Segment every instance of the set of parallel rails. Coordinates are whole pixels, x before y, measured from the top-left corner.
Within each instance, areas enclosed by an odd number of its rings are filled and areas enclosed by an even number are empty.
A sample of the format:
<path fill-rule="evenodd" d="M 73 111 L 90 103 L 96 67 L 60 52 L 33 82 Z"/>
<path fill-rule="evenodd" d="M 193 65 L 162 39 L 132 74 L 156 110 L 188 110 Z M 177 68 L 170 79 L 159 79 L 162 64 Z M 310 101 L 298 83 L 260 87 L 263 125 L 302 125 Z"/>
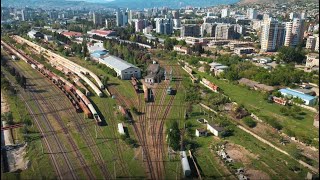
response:
<path fill-rule="evenodd" d="M 103 160 L 102 156 L 100 152 L 97 148 L 96 146 L 92 146 L 95 144 L 93 138 L 92 140 L 92 136 L 90 140 L 89 140 L 87 136 L 87 133 L 83 133 L 81 129 L 81 128 L 86 127 L 82 125 L 86 123 L 82 121 L 84 123 L 79 123 L 78 120 L 83 120 L 83 117 L 80 116 L 80 114 L 78 114 L 71 110 L 75 109 L 73 108 L 69 108 L 69 113 L 76 114 L 76 120 L 74 121 L 78 130 L 85 141 L 87 146 L 88 146 L 95 159 L 95 160 L 99 166 L 100 169 L 104 177 L 111 177 Z M 55 88 L 52 89 L 56 89 L 58 92 L 59 94 L 60 89 L 58 89 L 54 84 Z M 93 177 L 92 173 L 88 172 L 92 178 L 89 179 L 92 179 Z M 80 159 L 81 162 L 86 162 L 82 159 Z M 70 143 L 74 146 L 76 144 L 72 143 Z M 54 110 L 50 112 L 54 112 L 57 110 Z M 65 132 L 64 128 L 62 128 L 64 132 L 65 134 Z M 66 137 L 70 138 L 69 136 Z M 87 167 L 86 165 L 83 166 Z M 67 102 L 70 103 L 70 101 Z M 63 94 L 62 96 L 64 96 Z M 54 97 L 53 95 L 52 97 Z M 63 104 L 65 104 L 64 102 Z M 88 171 L 87 169 L 86 171 Z M 47 97 L 46 98 L 47 100 Z"/>
<path fill-rule="evenodd" d="M 53 162 L 54 165 L 58 172 L 58 175 L 60 179 L 77 179 L 77 177 L 74 171 L 73 163 L 71 163 L 69 158 L 66 154 L 66 150 L 57 136 L 56 132 L 55 131 L 51 125 L 47 116 L 48 116 L 44 109 L 42 108 L 41 103 L 40 104 L 41 99 L 39 99 L 30 91 L 26 93 L 33 99 L 36 105 L 40 112 L 39 116 L 41 116 L 42 121 L 41 119 L 40 123 L 35 119 L 37 119 L 35 115 L 33 113 L 31 109 L 30 109 L 32 114 L 31 114 L 34 118 L 39 129 L 42 135 L 44 135 L 46 145 L 52 158 Z M 25 98 L 23 98 L 25 102 L 27 102 Z M 43 130 L 45 129 L 49 130 L 47 131 Z M 49 131 L 50 133 L 47 132 Z M 51 141 L 48 140 L 50 139 Z"/>
<path fill-rule="evenodd" d="M 139 142 L 143 152 L 143 157 L 145 157 L 147 161 L 147 165 L 148 171 L 151 176 L 150 178 L 153 179 L 155 179 L 152 175 L 153 170 L 152 165 L 151 156 L 150 158 L 148 147 L 146 141 L 146 137 L 141 135 L 139 132 L 139 127 L 141 131 L 142 132 L 146 131 L 147 128 L 145 128 L 142 122 L 142 116 L 139 115 L 138 118 L 139 119 L 138 121 L 140 125 L 138 128 L 137 123 L 133 118 L 132 123 L 133 127 L 135 131 Z M 132 107 L 130 106 L 135 104 L 134 103 L 132 100 L 128 100 L 121 95 L 117 89 L 112 86 L 109 86 L 109 91 L 110 89 L 111 94 L 116 95 L 116 98 L 119 103 L 125 108 L 128 107 Z M 144 99 L 143 94 L 137 94 L 138 96 L 138 111 L 142 112 L 146 112 L 144 108 L 143 110 L 143 105 L 144 104 L 140 103 L 145 101 L 140 98 Z"/>

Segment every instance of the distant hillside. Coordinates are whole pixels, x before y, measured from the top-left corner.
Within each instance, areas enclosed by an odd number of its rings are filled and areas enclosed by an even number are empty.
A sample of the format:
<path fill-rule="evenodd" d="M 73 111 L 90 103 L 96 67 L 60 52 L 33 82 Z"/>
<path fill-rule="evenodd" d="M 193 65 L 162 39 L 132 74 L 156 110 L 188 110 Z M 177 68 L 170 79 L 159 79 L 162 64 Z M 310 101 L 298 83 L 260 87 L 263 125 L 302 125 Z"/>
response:
<path fill-rule="evenodd" d="M 2 0 L 1 3 L 4 6 L 10 6 L 8 5 L 22 7 L 26 6 L 33 7 L 44 7 L 42 8 L 49 7 L 88 7 L 86 8 L 95 7 L 120 7 L 125 8 L 138 9 L 158 7 L 163 7 L 178 8 L 187 6 L 200 7 L 213 6 L 221 4 L 231 4 L 236 3 L 240 0 Z"/>
<path fill-rule="evenodd" d="M 304 3 L 309 2 L 319 2 L 319 0 L 239 0 L 241 1 L 237 4 L 241 4 L 242 5 L 255 3 L 262 4 L 271 3 L 271 4 L 275 3 L 279 3 L 294 2 L 292 3 L 297 2 L 306 2 Z"/>

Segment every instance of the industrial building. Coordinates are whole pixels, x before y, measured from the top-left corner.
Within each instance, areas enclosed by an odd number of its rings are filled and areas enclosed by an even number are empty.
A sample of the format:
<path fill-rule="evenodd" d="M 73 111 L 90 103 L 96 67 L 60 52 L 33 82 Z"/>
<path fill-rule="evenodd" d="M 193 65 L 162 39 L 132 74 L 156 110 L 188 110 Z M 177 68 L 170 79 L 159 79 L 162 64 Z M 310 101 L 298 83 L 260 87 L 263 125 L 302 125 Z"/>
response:
<path fill-rule="evenodd" d="M 148 75 L 146 76 L 145 77 L 145 82 L 151 84 L 155 83 L 159 83 L 161 80 L 164 74 L 164 73 L 163 69 L 161 69 L 159 64 L 153 63 L 148 66 L 147 71 Z"/>
<path fill-rule="evenodd" d="M 132 79 L 130 78 L 133 76 L 137 78 L 141 78 L 141 70 L 137 67 L 117 57 L 110 55 L 105 55 L 107 56 L 103 56 L 103 58 L 99 58 L 99 63 L 105 64 L 108 67 L 115 70 L 117 74 L 118 77 L 124 80 Z"/>
<path fill-rule="evenodd" d="M 202 128 L 200 129 L 196 129 L 195 135 L 198 137 L 207 136 L 207 130 Z"/>
<path fill-rule="evenodd" d="M 211 123 L 207 123 L 207 130 L 211 132 L 213 135 L 218 136 L 219 136 L 219 135 L 224 129 L 224 128 Z"/>
<path fill-rule="evenodd" d="M 179 45 L 175 45 L 173 48 L 174 51 L 180 52 L 186 54 L 190 54 L 191 52 L 190 48 L 183 46 Z"/>
<path fill-rule="evenodd" d="M 28 37 L 32 39 L 39 38 L 43 39 L 44 37 L 44 36 L 41 32 L 34 30 L 32 30 L 27 33 Z"/>
<path fill-rule="evenodd" d="M 270 86 L 263 84 L 260 83 L 249 79 L 244 78 L 240 78 L 242 79 L 238 80 L 239 84 L 247 86 L 253 89 L 262 91 L 266 92 L 270 92 L 276 89 L 272 86 Z"/>
<path fill-rule="evenodd" d="M 316 104 L 318 98 L 314 96 L 308 95 L 298 91 L 291 89 L 288 88 L 284 89 L 280 89 L 279 91 L 282 95 L 287 97 L 290 98 L 299 98 L 304 101 L 304 104 L 307 105 L 311 105 L 311 106 Z"/>
<path fill-rule="evenodd" d="M 319 67 L 319 54 L 315 53 L 311 53 L 307 55 L 306 63 L 306 67 Z"/>
<path fill-rule="evenodd" d="M 100 30 L 94 29 L 92 30 L 87 32 L 87 34 L 91 36 L 96 35 L 102 37 L 109 37 L 116 36 L 116 32 L 115 31 L 107 30 Z"/>
<path fill-rule="evenodd" d="M 180 36 L 183 37 L 188 36 L 195 37 L 199 37 L 200 35 L 200 26 L 196 24 L 192 24 L 194 25 L 188 24 L 190 25 L 185 25 L 181 27 L 181 31 Z"/>
<path fill-rule="evenodd" d="M 239 47 L 234 49 L 234 53 L 238 54 L 236 55 L 250 54 L 254 52 L 254 48 L 250 47 Z"/>

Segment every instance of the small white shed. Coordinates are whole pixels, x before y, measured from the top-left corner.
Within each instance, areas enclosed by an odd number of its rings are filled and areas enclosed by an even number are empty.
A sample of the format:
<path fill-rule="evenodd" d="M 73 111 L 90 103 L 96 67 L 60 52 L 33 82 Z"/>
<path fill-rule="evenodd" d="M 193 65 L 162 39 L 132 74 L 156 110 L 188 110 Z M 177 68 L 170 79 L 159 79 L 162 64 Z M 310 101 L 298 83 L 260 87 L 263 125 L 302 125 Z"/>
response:
<path fill-rule="evenodd" d="M 208 123 L 207 126 L 207 130 L 214 134 L 215 136 L 219 136 L 219 133 L 223 131 L 224 129 L 225 128 L 212 124 Z"/>
<path fill-rule="evenodd" d="M 123 123 L 118 123 L 118 132 L 122 135 L 126 134 L 125 133 Z"/>
<path fill-rule="evenodd" d="M 204 129 L 200 128 L 202 129 L 196 129 L 196 133 L 195 133 L 197 137 L 206 136 L 207 136 L 207 131 L 208 130 Z"/>

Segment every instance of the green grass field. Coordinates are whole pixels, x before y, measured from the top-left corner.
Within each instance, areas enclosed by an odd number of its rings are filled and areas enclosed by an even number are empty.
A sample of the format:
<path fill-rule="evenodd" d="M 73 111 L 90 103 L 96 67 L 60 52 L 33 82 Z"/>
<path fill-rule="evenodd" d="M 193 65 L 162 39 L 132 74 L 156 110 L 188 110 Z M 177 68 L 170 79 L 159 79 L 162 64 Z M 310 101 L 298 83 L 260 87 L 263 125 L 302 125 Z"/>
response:
<path fill-rule="evenodd" d="M 239 86 L 226 81 L 217 79 L 204 73 L 197 72 L 200 76 L 205 78 L 216 84 L 222 89 L 224 93 L 231 98 L 231 99 L 239 104 L 243 104 L 246 109 L 255 114 L 262 119 L 266 117 L 272 118 L 278 120 L 284 128 L 284 132 L 287 129 L 295 133 L 296 137 L 299 139 L 303 138 L 307 138 L 313 141 L 313 145 L 319 147 L 318 141 L 315 141 L 314 138 L 318 138 L 318 131 L 313 125 L 313 119 L 316 114 L 307 110 L 303 110 L 306 114 L 303 120 L 297 120 L 287 116 L 282 115 L 280 111 L 281 105 L 275 104 L 271 104 L 264 100 L 264 95 L 257 91 L 250 90 L 245 87 Z M 304 130 L 308 129 L 308 131 Z"/>

